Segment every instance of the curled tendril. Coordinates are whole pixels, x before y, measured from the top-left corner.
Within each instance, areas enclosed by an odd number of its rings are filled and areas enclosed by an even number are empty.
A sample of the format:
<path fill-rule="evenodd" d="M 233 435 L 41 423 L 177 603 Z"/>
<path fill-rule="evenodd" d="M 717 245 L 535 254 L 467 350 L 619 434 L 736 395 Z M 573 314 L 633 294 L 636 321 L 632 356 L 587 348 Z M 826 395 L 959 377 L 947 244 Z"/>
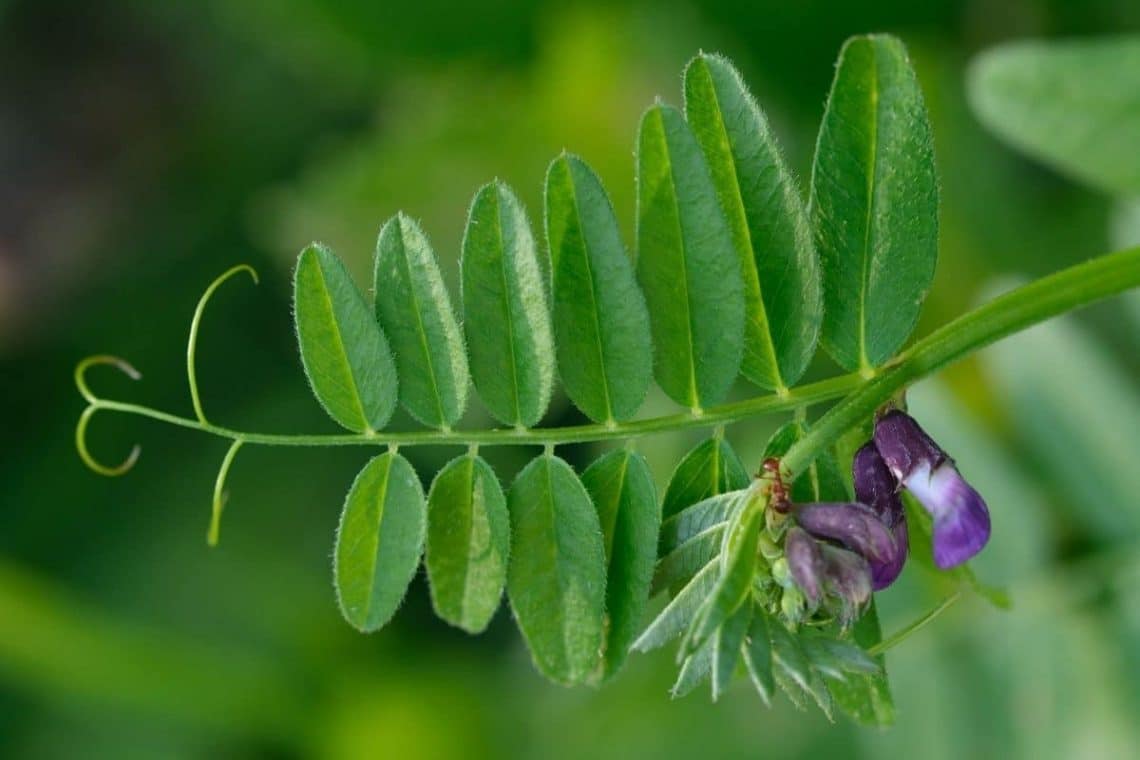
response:
<path fill-rule="evenodd" d="M 141 373 L 125 360 L 111 355 L 94 355 L 80 361 L 75 370 L 74 376 L 76 385 L 80 393 L 87 402 L 92 405 L 98 404 L 100 400 L 90 389 L 87 384 L 85 376 L 88 369 L 95 365 L 111 365 L 116 367 L 131 379 L 136 381 L 141 379 Z"/>
<path fill-rule="evenodd" d="M 125 360 L 111 355 L 96 355 L 81 360 L 76 368 L 74 377 L 79 392 L 89 404 L 80 416 L 76 429 L 75 442 L 78 453 L 83 462 L 94 472 L 111 477 L 123 475 L 131 469 L 137 461 L 142 448 L 136 443 L 127 458 L 117 466 L 103 465 L 92 456 L 87 446 L 86 439 L 87 428 L 93 415 L 102 408 L 102 402 L 90 389 L 86 381 L 86 372 L 91 366 L 103 364 L 114 366 L 134 381 L 142 378 L 141 373 Z"/>
<path fill-rule="evenodd" d="M 128 472 L 136 463 L 141 452 L 141 445 L 135 444 L 127 458 L 117 466 L 109 466 L 99 463 L 90 453 L 86 444 L 86 431 L 91 418 L 101 407 L 93 404 L 88 406 L 80 416 L 76 430 L 76 446 L 80 457 L 85 464 L 96 473 L 110 477 L 120 476 Z"/>
<path fill-rule="evenodd" d="M 203 423 L 207 423 L 198 389 L 195 365 L 196 346 L 200 323 L 206 306 L 215 291 L 226 281 L 240 272 L 247 272 L 253 280 L 254 284 L 259 284 L 259 278 L 257 273 L 250 265 L 240 264 L 229 269 L 213 280 L 203 293 L 197 305 L 191 321 L 187 349 L 187 376 L 192 403 L 197 419 Z"/>
<path fill-rule="evenodd" d="M 228 496 L 224 489 L 226 476 L 238 451 L 244 443 L 244 439 L 239 438 L 234 440 L 223 459 L 216 479 L 213 497 L 211 519 L 207 535 L 207 544 L 212 547 L 217 545 L 219 540 L 221 516 Z"/>

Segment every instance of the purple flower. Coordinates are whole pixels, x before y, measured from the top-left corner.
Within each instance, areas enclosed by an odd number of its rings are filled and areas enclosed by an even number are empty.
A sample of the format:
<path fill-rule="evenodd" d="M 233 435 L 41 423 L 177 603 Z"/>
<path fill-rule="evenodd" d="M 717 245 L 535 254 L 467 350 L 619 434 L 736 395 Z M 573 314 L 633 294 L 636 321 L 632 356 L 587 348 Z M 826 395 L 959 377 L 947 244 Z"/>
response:
<path fill-rule="evenodd" d="M 874 443 L 883 460 L 898 482 L 909 490 L 933 517 L 933 549 L 935 564 L 943 570 L 963 563 L 978 553 L 988 541 L 991 529 L 989 513 L 984 500 L 959 474 L 953 462 L 910 416 L 900 410 L 892 410 L 880 418 L 875 426 Z"/>
<path fill-rule="evenodd" d="M 792 579 L 803 593 L 811 612 L 824 603 L 832 610 L 843 626 L 847 626 L 860 615 L 871 595 L 871 572 L 867 561 L 860 555 L 815 539 L 804 529 L 794 525 L 788 529 L 785 546 L 785 555 Z"/>
<path fill-rule="evenodd" d="M 795 514 L 796 522 L 814 537 L 833 540 L 870 561 L 881 563 L 892 563 L 896 561 L 898 550 L 890 529 L 870 507 L 859 503 L 811 503 L 797 507 Z"/>
<path fill-rule="evenodd" d="M 822 598 L 822 581 L 820 574 L 823 568 L 823 559 L 820 545 L 802 529 L 793 526 L 788 529 L 785 545 L 785 555 L 792 578 L 803 593 L 812 609 L 817 607 Z"/>
<path fill-rule="evenodd" d="M 825 589 L 838 606 L 833 610 L 842 626 L 846 627 L 860 616 L 872 593 L 872 582 L 869 564 L 863 557 L 851 552 L 821 543 L 824 566 Z"/>
<path fill-rule="evenodd" d="M 889 559 L 879 559 L 867 557 L 871 571 L 873 589 L 877 591 L 890 586 L 900 574 L 907 557 L 909 542 L 904 509 L 898 495 L 898 484 L 872 441 L 868 442 L 856 452 L 853 461 L 853 478 L 856 497 L 859 502 L 868 506 L 891 532 L 896 548 L 894 556 Z"/>

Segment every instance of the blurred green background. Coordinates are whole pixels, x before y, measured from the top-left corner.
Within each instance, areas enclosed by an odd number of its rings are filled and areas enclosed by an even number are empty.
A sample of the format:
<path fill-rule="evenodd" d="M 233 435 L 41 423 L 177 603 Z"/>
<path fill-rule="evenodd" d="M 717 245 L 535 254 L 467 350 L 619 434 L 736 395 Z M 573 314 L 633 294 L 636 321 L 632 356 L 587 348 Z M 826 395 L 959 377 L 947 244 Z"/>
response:
<path fill-rule="evenodd" d="M 379 224 L 400 208 L 423 221 L 453 284 L 465 207 L 478 184 L 497 176 L 515 186 L 537 220 L 545 163 L 564 147 L 582 155 L 602 174 L 631 240 L 634 136 L 639 113 L 657 96 L 678 103 L 682 65 L 698 49 L 724 51 L 742 68 L 803 183 L 838 47 L 849 34 L 888 30 L 907 42 L 928 98 L 943 188 L 941 261 L 920 334 L 968 309 L 1011 277 L 1035 277 L 1140 238 L 1140 215 L 1011 151 L 985 132 L 966 105 L 964 72 L 973 54 L 1005 39 L 1114 34 L 1140 28 L 1140 5 L 1128 0 L 997 0 L 738 2 L 333 2 L 329 0 L 0 2 L 0 405 L 5 441 L 0 467 L 0 757 L 615 757 L 1134 757 L 1140 754 L 1140 546 L 1140 310 L 1135 299 L 1106 304 L 1010 340 L 914 388 L 911 406 L 990 501 L 995 537 L 975 566 L 984 580 L 1009 586 L 1016 607 L 1006 614 L 970 598 L 889 655 L 899 725 L 882 733 L 796 711 L 784 701 L 768 712 L 743 682 L 716 706 L 703 692 L 671 702 L 672 652 L 632 657 L 623 676 L 599 691 L 559 689 L 539 678 L 505 608 L 484 636 L 472 639 L 434 619 L 421 575 L 393 624 L 374 636 L 359 635 L 339 618 L 330 581 L 333 532 L 346 486 L 371 451 L 244 449 L 233 468 L 220 548 L 204 544 L 211 488 L 225 442 L 106 413 L 92 423 L 92 449 L 112 463 L 138 440 L 144 455 L 128 477 L 107 480 L 84 469 L 73 449 L 73 427 L 82 405 L 70 378 L 78 358 L 103 351 L 128 358 L 145 374 L 140 383 L 97 369 L 91 383 L 104 394 L 190 414 L 184 374 L 185 329 L 202 288 L 229 265 L 248 261 L 263 275 L 259 289 L 239 279 L 219 291 L 202 326 L 198 372 L 209 417 L 239 429 L 331 431 L 301 375 L 290 319 L 290 267 L 297 250 L 314 238 L 330 244 L 364 280 Z M 879 601 L 888 632 L 906 623 L 946 594 L 945 582 L 914 566 Z M 697 438 L 661 437 L 640 443 L 663 487 L 670 468 Z M 776 419 L 731 428 L 728 436 L 747 462 L 754 463 Z M 425 480 L 454 451 L 408 451 Z M 492 462 L 508 480 L 526 453 L 501 451 Z M 577 412 L 557 401 L 546 424 L 576 423 Z M 598 452 L 580 447 L 564 452 L 579 467 Z M 812 377 L 834 371 L 822 357 Z M 655 397 L 646 412 L 671 408 Z"/>

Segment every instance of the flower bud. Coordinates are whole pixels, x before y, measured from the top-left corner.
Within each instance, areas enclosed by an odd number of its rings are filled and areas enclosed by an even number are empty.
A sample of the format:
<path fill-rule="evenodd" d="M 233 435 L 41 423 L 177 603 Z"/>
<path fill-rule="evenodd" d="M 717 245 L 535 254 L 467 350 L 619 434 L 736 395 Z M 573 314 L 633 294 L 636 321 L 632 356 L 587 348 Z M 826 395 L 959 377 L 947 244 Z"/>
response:
<path fill-rule="evenodd" d="M 909 490 L 933 517 L 933 550 L 935 565 L 946 570 L 963 563 L 978 553 L 988 540 L 991 528 L 988 510 L 983 499 L 959 474 L 953 462 L 908 414 L 894 409 L 880 418 L 875 427 L 874 443 L 884 462 L 900 484 Z"/>
<path fill-rule="evenodd" d="M 841 625 L 845 628 L 857 619 L 870 599 L 872 591 L 871 571 L 867 560 L 855 553 L 824 544 L 820 546 L 822 552 L 824 585 L 829 597 L 833 598 L 837 604 L 836 615 Z"/>
<path fill-rule="evenodd" d="M 867 557 L 871 572 L 873 590 L 878 591 L 890 586 L 900 574 L 907 557 L 909 541 L 904 509 L 898 494 L 898 484 L 873 442 L 868 442 L 857 451 L 853 460 L 853 479 L 856 498 L 859 502 L 868 506 L 891 532 L 897 550 L 892 559 L 879 559 Z"/>
<path fill-rule="evenodd" d="M 787 533 L 785 547 L 785 556 L 792 579 L 803 593 L 805 598 L 812 609 L 817 607 L 822 597 L 822 583 L 820 577 L 823 567 L 823 559 L 820 545 L 802 529 L 792 526 Z"/>
<path fill-rule="evenodd" d="M 867 559 L 882 563 L 895 563 L 898 551 L 890 530 L 870 507 L 857 503 L 812 503 L 799 506 L 795 513 L 796 522 L 815 537 L 833 540 Z"/>

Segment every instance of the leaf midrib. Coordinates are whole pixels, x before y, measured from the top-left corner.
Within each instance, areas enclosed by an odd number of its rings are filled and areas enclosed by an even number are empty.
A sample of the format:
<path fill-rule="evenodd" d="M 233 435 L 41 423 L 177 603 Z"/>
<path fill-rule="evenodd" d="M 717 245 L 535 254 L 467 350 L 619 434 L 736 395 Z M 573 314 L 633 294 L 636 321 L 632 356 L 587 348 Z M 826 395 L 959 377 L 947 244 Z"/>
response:
<path fill-rule="evenodd" d="M 471 597 L 473 596 L 471 567 L 472 563 L 472 557 L 471 552 L 473 541 L 475 518 L 475 497 L 476 489 L 481 489 L 481 483 L 476 480 L 475 457 L 468 456 L 465 463 L 467 468 L 467 476 L 465 480 L 469 485 L 468 494 L 467 526 L 466 537 L 467 554 L 462 566 L 462 596 L 460 602 L 460 610 L 462 619 L 467 622 L 471 613 Z"/>
<path fill-rule="evenodd" d="M 755 262 L 756 253 L 747 211 L 742 195 L 735 151 L 722 115 L 720 99 L 715 80 L 707 63 L 703 62 L 709 83 L 709 89 L 715 106 L 714 119 L 723 140 L 728 149 L 729 167 L 732 174 L 732 193 L 739 206 L 739 215 L 743 221 L 742 229 L 756 283 L 758 317 L 762 327 L 763 344 L 771 364 L 773 377 L 778 388 L 785 386 L 771 333 L 771 328 L 763 295 L 764 291 L 759 275 L 759 269 Z"/>
<path fill-rule="evenodd" d="M 548 454 L 544 454 L 543 466 L 545 478 L 545 494 L 551 532 L 551 554 L 559 603 L 556 610 L 552 610 L 551 618 L 556 620 L 561 644 L 563 662 L 566 669 L 565 674 L 567 681 L 574 681 L 577 675 L 571 656 L 570 627 L 566 625 L 564 605 L 565 588 L 561 563 L 559 561 L 561 554 L 560 549 L 553 477 L 554 457 Z"/>
<path fill-rule="evenodd" d="M 438 423 L 443 430 L 449 428 L 437 380 L 437 373 L 433 356 L 429 346 L 420 307 L 417 289 L 411 270 L 408 248 L 402 220 L 397 220 L 397 228 L 400 238 L 400 246 L 401 254 L 398 258 L 402 261 L 407 278 L 412 308 L 416 322 L 417 332 L 428 369 L 428 377 L 431 387 L 438 415 Z"/>
<path fill-rule="evenodd" d="M 507 264 L 508 258 L 503 235 L 503 205 L 500 189 L 496 186 L 493 190 L 495 209 L 495 232 L 498 243 L 500 265 L 499 269 L 503 288 L 509 361 L 511 369 L 512 397 L 515 415 L 514 423 L 518 426 L 523 427 L 518 374 L 518 366 L 514 333 L 514 313 L 512 303 L 512 292 L 507 274 Z"/>
<path fill-rule="evenodd" d="M 332 325 L 339 356 L 347 372 L 349 394 L 355 403 L 365 434 L 373 432 L 371 421 L 367 416 L 355 374 L 342 335 L 340 323 L 332 300 L 320 255 L 315 253 L 316 270 L 320 283 L 320 288 Z"/>
<path fill-rule="evenodd" d="M 872 60 L 868 85 L 871 111 L 867 185 L 867 196 L 863 248 L 861 260 L 859 314 L 860 369 L 865 370 L 873 369 L 867 353 L 866 324 L 866 304 L 869 292 L 870 268 L 873 217 L 876 204 L 875 190 L 878 168 L 877 164 L 879 117 L 879 87 L 878 56 L 875 42 L 871 41 Z"/>
<path fill-rule="evenodd" d="M 382 525 L 386 508 L 386 502 L 393 460 L 388 454 L 383 460 L 383 478 L 377 502 L 376 530 L 371 534 L 375 536 L 374 549 L 370 554 L 370 563 L 368 576 L 367 591 L 364 613 L 364 621 L 367 625 L 374 606 L 377 570 L 379 564 Z"/>
<path fill-rule="evenodd" d="M 696 356 L 693 317 L 689 292 L 689 273 L 687 250 L 679 200 L 677 196 L 677 180 L 672 159 L 672 149 L 662 110 L 659 106 L 656 113 L 660 127 L 664 152 L 664 159 L 669 178 L 669 198 L 672 203 L 681 260 L 682 276 L 680 280 L 683 293 L 682 301 L 685 309 L 685 321 L 687 328 L 685 335 L 689 360 L 690 407 L 697 413 L 701 408 L 701 402 L 696 373 Z"/>
<path fill-rule="evenodd" d="M 577 186 L 572 167 L 567 160 L 566 165 L 570 188 L 571 201 L 573 205 L 575 218 L 582 241 L 583 261 L 586 271 L 593 326 L 594 343 L 601 374 L 601 385 L 605 406 L 605 424 L 614 423 L 614 413 L 611 398 L 609 379 L 602 341 L 600 316 L 590 255 L 590 246 L 587 240 L 586 229 L 583 223 L 578 197 Z"/>

